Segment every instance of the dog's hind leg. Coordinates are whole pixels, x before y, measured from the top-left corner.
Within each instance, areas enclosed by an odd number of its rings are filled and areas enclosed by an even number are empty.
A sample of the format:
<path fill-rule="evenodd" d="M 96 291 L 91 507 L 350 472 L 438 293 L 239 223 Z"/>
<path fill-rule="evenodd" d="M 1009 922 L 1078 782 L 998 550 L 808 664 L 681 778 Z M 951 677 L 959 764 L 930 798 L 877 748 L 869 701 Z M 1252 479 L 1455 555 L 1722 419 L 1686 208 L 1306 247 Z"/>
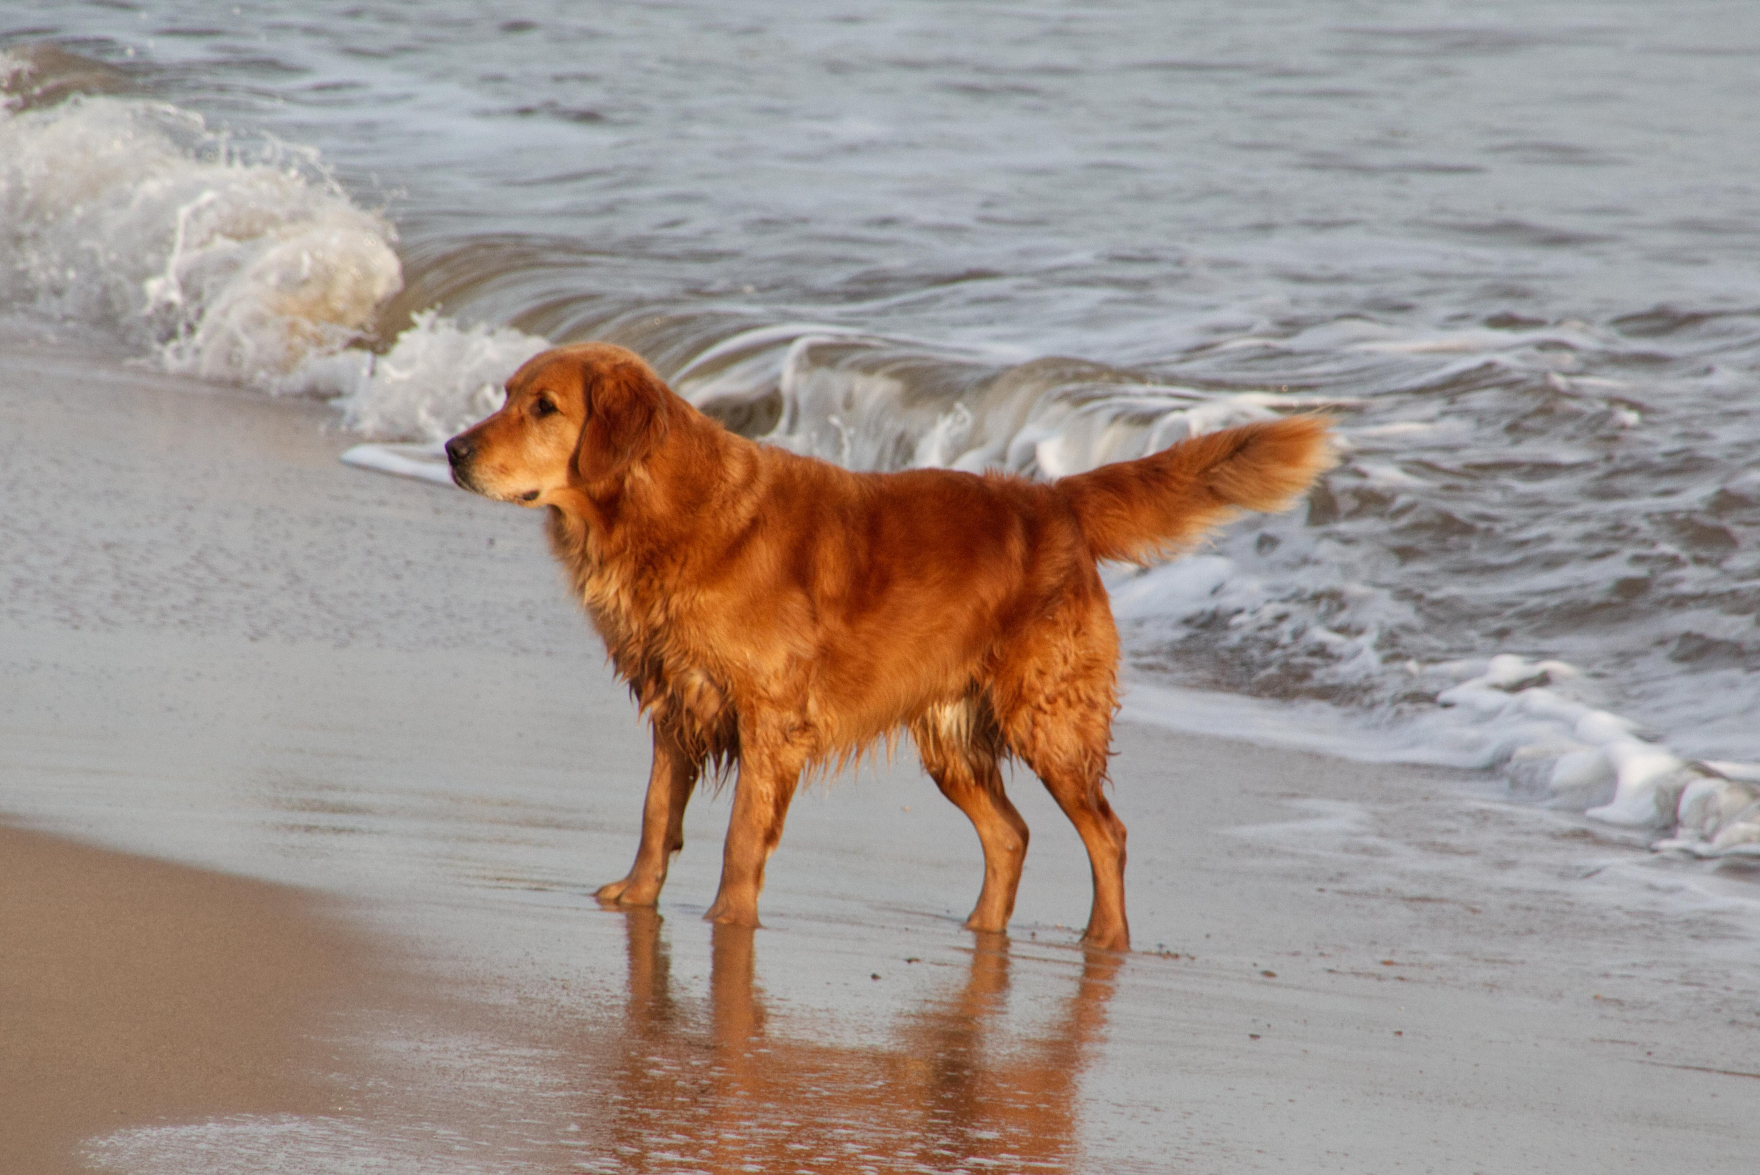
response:
<path fill-rule="evenodd" d="M 937 707 L 911 725 L 924 767 L 942 793 L 970 819 L 981 842 L 985 865 L 984 882 L 977 903 L 964 925 L 975 931 L 1003 932 L 1012 914 L 1029 839 L 1028 826 L 1005 795 L 992 732 L 975 730 L 975 704 L 970 699 L 956 706 Z"/>
<path fill-rule="evenodd" d="M 1103 795 L 1116 691 L 1117 642 L 1103 595 L 1096 591 L 1089 611 L 1081 601 L 1072 601 L 1070 609 L 1023 639 L 1020 647 L 1009 651 L 1009 664 L 1001 668 L 991 692 L 1006 743 L 1040 778 L 1081 837 L 1090 859 L 1094 896 L 1084 942 L 1104 949 L 1129 950 L 1129 932 L 1125 909 L 1126 829 Z"/>
<path fill-rule="evenodd" d="M 779 730 L 747 729 L 743 723 L 740 732 L 740 754 L 734 799 L 724 850 L 723 870 L 717 895 L 704 920 L 751 927 L 758 927 L 758 898 L 763 886 L 766 862 L 780 842 L 787 811 L 808 758 L 804 739 Z"/>
<path fill-rule="evenodd" d="M 1124 875 L 1126 859 L 1126 829 L 1102 794 L 1103 773 L 1080 762 L 1043 754 L 1028 761 L 1081 836 L 1089 856 L 1093 885 L 1093 901 L 1083 941 L 1090 945 L 1113 950 L 1129 950 L 1130 940 L 1124 897 Z"/>
<path fill-rule="evenodd" d="M 641 838 L 635 861 L 626 877 L 597 889 L 595 896 L 603 903 L 633 906 L 654 906 L 666 879 L 671 859 L 683 846 L 683 815 L 700 774 L 702 764 L 684 750 L 675 727 L 657 717 L 653 724 L 653 764 L 643 812 Z"/>

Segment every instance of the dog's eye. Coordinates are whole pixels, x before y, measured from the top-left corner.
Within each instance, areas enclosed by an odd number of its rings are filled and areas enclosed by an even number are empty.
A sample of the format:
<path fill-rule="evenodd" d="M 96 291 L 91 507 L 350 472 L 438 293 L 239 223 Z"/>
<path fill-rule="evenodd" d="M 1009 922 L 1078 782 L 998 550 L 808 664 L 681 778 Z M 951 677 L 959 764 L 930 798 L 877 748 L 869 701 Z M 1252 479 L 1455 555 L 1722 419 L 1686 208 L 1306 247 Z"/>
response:
<path fill-rule="evenodd" d="M 558 410 L 555 404 L 547 397 L 539 396 L 535 401 L 533 407 L 533 414 L 540 418 L 556 413 Z"/>

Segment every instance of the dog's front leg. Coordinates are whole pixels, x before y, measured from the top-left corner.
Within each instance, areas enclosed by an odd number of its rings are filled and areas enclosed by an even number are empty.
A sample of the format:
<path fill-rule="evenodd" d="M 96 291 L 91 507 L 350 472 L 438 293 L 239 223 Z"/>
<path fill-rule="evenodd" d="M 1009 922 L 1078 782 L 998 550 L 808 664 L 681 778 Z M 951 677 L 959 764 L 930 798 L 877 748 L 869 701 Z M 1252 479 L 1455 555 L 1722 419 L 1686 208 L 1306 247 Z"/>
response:
<path fill-rule="evenodd" d="M 641 839 L 634 863 L 627 877 L 599 888 L 595 896 L 603 903 L 631 906 L 654 906 L 665 881 L 671 858 L 684 846 L 682 827 L 685 810 L 701 771 L 701 764 L 687 755 L 670 724 L 660 720 L 653 721 L 653 764 L 643 812 Z"/>
<path fill-rule="evenodd" d="M 767 737 L 742 730 L 740 759 L 733 806 L 724 851 L 723 871 L 716 899 L 704 916 L 706 920 L 750 927 L 759 927 L 757 904 L 764 880 L 765 864 L 779 843 L 788 808 L 807 757 L 795 741 L 781 735 Z"/>

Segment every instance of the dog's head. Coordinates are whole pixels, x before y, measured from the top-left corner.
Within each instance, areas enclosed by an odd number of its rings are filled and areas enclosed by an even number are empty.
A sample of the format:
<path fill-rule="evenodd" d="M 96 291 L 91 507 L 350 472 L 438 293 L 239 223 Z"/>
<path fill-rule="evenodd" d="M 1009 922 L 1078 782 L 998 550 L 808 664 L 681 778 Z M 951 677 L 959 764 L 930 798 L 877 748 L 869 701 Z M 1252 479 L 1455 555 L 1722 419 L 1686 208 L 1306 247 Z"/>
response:
<path fill-rule="evenodd" d="M 595 343 L 552 349 L 529 360 L 506 383 L 506 401 L 495 413 L 447 442 L 445 448 L 456 484 L 494 499 L 533 506 L 551 505 L 567 490 L 603 486 L 643 460 L 665 436 L 673 409 L 673 396 L 645 362 L 626 349 L 609 344 Z"/>

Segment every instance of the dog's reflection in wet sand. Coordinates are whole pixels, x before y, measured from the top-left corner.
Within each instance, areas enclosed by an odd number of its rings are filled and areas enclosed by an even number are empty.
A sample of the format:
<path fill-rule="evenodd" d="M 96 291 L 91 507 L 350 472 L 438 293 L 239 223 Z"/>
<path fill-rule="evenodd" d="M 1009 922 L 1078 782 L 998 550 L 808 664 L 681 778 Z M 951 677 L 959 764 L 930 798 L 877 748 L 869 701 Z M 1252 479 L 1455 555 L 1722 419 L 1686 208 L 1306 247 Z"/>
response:
<path fill-rule="evenodd" d="M 962 983 L 906 1016 L 871 1046 L 812 1043 L 812 1023 L 777 1023 L 769 1014 L 755 972 L 754 932 L 726 923 L 714 926 L 709 1008 L 676 992 L 662 920 L 651 908 L 628 911 L 628 1004 L 610 1113 L 602 1120 L 627 1170 L 697 1169 L 718 1172 L 844 1172 L 963 1169 L 967 1164 L 1012 1171 L 1069 1171 L 1077 1158 L 1080 1078 L 1102 1032 L 1121 955 L 1089 949 L 1049 1025 L 1036 1016 L 1031 1033 L 1012 1032 L 1005 1009 L 1012 964 L 1007 937 L 980 933 Z"/>

